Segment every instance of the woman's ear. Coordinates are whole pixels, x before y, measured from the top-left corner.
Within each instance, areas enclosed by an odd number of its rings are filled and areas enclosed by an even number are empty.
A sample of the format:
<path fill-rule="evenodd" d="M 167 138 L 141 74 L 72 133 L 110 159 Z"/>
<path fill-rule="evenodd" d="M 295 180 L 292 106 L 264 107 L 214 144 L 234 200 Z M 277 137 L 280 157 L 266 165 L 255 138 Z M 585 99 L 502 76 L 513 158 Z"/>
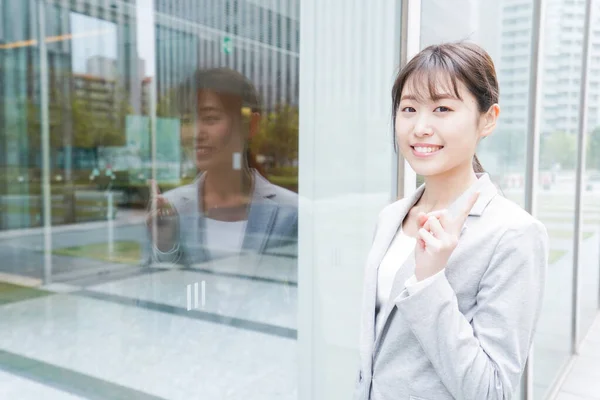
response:
<path fill-rule="evenodd" d="M 261 114 L 257 112 L 253 112 L 250 116 L 249 127 L 249 135 L 248 139 L 252 139 L 258 132 L 260 127 Z"/>
<path fill-rule="evenodd" d="M 481 138 L 489 136 L 494 130 L 497 124 L 498 119 L 500 112 L 500 108 L 498 104 L 493 104 L 486 113 L 482 116 L 483 120 L 483 126 L 480 134 Z"/>

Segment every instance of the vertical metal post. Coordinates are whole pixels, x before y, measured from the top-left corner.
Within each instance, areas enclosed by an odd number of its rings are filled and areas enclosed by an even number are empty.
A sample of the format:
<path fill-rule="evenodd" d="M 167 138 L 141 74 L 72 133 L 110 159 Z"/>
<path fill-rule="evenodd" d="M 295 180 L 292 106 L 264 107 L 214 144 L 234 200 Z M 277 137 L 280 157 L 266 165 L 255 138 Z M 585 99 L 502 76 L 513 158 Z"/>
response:
<path fill-rule="evenodd" d="M 156 134 L 157 114 L 156 116 L 158 75 L 154 73 L 148 89 L 148 96 L 149 112 L 148 112 L 150 127 L 150 148 L 151 178 L 158 187 L 157 176 L 156 159 L 157 149 Z M 157 16 L 154 7 L 154 2 L 149 2 L 151 10 L 150 13 L 151 18 L 146 23 L 151 24 L 154 34 L 159 37 L 157 26 L 155 23 Z M 158 61 L 156 56 L 159 51 L 153 45 L 149 62 L 161 62 L 160 56 L 165 54 L 158 53 L 159 57 Z M 152 225 L 152 238 L 157 238 L 158 231 L 158 227 L 154 218 Z M 156 198 L 152 194 L 152 187 L 150 193 L 151 206 L 152 210 L 156 210 L 157 206 Z M 163 63 L 163 67 L 161 72 L 166 81 L 166 70 L 170 70 L 171 64 Z M 158 44 L 164 48 L 169 48 L 163 41 Z M 153 252 L 152 256 L 155 256 L 156 246 L 153 246 Z M 157 43 L 153 36 L 152 43 Z M 151 257 L 150 263 L 156 258 Z M 138 18 L 138 23 L 142 22 Z M 163 30 L 163 39 L 165 39 Z M 138 3 L 137 7 L 141 7 Z M 165 82 L 164 79 L 161 84 Z M 157 68 L 152 69 L 156 70 Z"/>
<path fill-rule="evenodd" d="M 403 68 L 407 62 L 407 45 L 408 23 L 408 0 L 400 0 L 399 31 L 399 37 L 400 46 L 398 47 L 399 51 L 397 58 L 399 62 L 399 68 Z M 393 189 L 392 193 L 395 193 L 395 198 L 391 199 L 392 201 L 404 197 L 404 179 L 405 161 L 395 145 L 396 164 L 394 173 L 392 174 L 395 186 Z M 392 134 L 394 139 L 394 143 L 396 143 L 395 136 L 395 132 L 392 125 Z"/>
<path fill-rule="evenodd" d="M 50 164 L 49 115 L 48 107 L 49 103 L 48 86 L 48 69 L 47 48 L 45 38 L 45 0 L 37 0 L 38 31 L 39 66 L 40 80 L 40 108 L 41 130 L 42 164 L 42 191 L 43 213 L 44 261 L 43 283 L 47 285 L 51 283 L 52 267 L 52 248 L 51 231 L 52 227 L 51 208 Z"/>
<path fill-rule="evenodd" d="M 540 100 L 543 69 L 543 59 L 542 55 L 544 35 L 544 28 L 543 24 L 545 12 L 545 0 L 534 0 L 532 14 L 531 49 L 531 55 L 528 104 L 529 115 L 526 150 L 527 151 L 525 181 L 525 210 L 536 216 L 537 196 L 537 188 L 539 164 L 540 124 L 540 112 L 541 104 Z M 533 348 L 532 346 L 523 374 L 521 385 L 521 400 L 533 400 Z"/>
<path fill-rule="evenodd" d="M 411 58 L 415 56 L 420 50 L 420 32 L 421 10 L 421 0 L 401 0 L 401 33 L 400 42 L 401 42 L 399 59 L 401 68 L 403 68 Z M 393 200 L 407 196 L 416 188 L 416 174 L 398 151 L 397 156 L 397 185 L 396 196 Z M 395 131 L 391 133 L 395 136 Z"/>
<path fill-rule="evenodd" d="M 576 179 L 575 202 L 575 214 L 573 244 L 572 316 L 571 335 L 571 350 L 572 354 L 578 354 L 579 334 L 579 322 L 580 318 L 579 311 L 579 252 L 581 245 L 582 206 L 583 174 L 585 169 L 586 153 L 587 121 L 587 106 L 588 100 L 587 91 L 589 78 L 590 50 L 591 23 L 592 17 L 592 0 L 586 0 L 585 6 L 584 23 L 584 30 L 581 73 L 580 84 L 579 115 L 579 126 L 577 142 L 577 160 Z"/>
<path fill-rule="evenodd" d="M 107 195 L 107 234 L 109 259 L 112 261 L 114 257 L 114 221 L 113 217 L 114 213 L 113 202 L 113 193 L 109 184 Z"/>

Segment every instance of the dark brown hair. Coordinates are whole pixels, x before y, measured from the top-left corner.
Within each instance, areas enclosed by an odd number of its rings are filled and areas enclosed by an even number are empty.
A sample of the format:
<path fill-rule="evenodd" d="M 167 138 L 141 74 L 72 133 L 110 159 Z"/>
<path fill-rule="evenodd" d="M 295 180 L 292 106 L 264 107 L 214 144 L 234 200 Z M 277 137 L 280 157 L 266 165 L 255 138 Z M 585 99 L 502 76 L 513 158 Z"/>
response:
<path fill-rule="evenodd" d="M 477 101 L 479 113 L 486 113 L 492 105 L 498 103 L 499 95 L 499 89 L 496 72 L 493 61 L 487 52 L 478 45 L 467 42 L 456 42 L 429 46 L 413 57 L 399 73 L 395 81 L 392 91 L 392 97 L 393 107 L 392 111 L 394 131 L 395 131 L 395 123 L 402 92 L 410 77 L 416 82 L 427 82 L 428 93 L 413 93 L 418 97 L 426 98 L 427 94 L 432 99 L 439 98 L 440 93 L 437 92 L 440 86 L 451 84 L 450 88 L 460 100 L 457 82 L 462 82 Z M 478 173 L 485 172 L 476 155 L 474 155 L 473 162 L 474 171 Z M 444 81 L 449 78 L 449 82 Z"/>
<path fill-rule="evenodd" d="M 227 112 L 241 115 L 243 108 L 247 108 L 254 112 L 261 112 L 261 101 L 258 92 L 253 84 L 247 77 L 235 70 L 223 67 L 203 70 L 198 71 L 195 77 L 195 91 L 208 90 L 216 93 Z M 249 144 L 246 143 L 245 159 L 249 167 L 257 170 L 261 175 L 266 176 L 260 164 L 256 159 L 255 155 L 251 152 Z"/>

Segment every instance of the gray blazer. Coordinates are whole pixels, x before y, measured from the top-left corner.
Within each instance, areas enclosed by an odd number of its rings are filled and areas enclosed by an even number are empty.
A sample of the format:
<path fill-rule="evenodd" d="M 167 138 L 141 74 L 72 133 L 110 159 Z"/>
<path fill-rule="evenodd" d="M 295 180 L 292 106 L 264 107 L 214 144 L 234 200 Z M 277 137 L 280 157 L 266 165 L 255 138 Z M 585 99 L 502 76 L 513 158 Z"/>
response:
<path fill-rule="evenodd" d="M 257 253 L 263 253 L 268 249 L 288 245 L 293 245 L 297 243 L 298 211 L 298 197 L 296 193 L 272 184 L 253 169 L 254 179 L 254 190 L 248 216 L 248 221 L 242 247 L 242 251 Z M 179 251 L 170 253 L 163 253 L 152 251 L 153 259 L 160 262 L 180 263 L 187 266 L 213 259 L 209 249 L 205 244 L 205 217 L 202 211 L 198 198 L 204 179 L 203 173 L 193 183 L 168 191 L 164 195 L 175 208 L 179 216 Z"/>
<path fill-rule="evenodd" d="M 460 211 L 473 191 L 481 192 L 463 228 L 458 244 L 445 269 L 430 285 L 410 297 L 403 284 L 414 272 L 414 252 L 396 273 L 387 305 L 382 308 L 384 323 L 380 333 L 375 333 L 375 311 L 378 267 L 402 221 L 424 191 L 423 185 L 412 196 L 389 205 L 380 214 L 373 244 L 366 264 L 361 330 L 360 358 L 361 362 L 355 392 L 355 400 L 392 400 L 491 400 L 510 399 L 517 388 L 532 341 L 541 306 L 547 265 L 548 239 L 545 227 L 525 211 L 499 194 L 487 174 L 480 174 L 478 182 L 450 206 L 449 213 Z"/>

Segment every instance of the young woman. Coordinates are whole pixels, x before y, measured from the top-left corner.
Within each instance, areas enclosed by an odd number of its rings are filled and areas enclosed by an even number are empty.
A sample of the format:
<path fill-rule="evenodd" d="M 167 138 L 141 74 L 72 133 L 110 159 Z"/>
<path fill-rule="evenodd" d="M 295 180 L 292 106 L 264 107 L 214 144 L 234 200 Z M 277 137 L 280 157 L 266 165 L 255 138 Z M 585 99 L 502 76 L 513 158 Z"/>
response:
<path fill-rule="evenodd" d="M 361 366 L 356 389 L 356 399 L 391 400 L 407 399 L 432 400 L 495 400 L 510 399 L 516 390 L 527 359 L 540 309 L 547 265 L 548 239 L 544 225 L 500 194 L 474 155 L 478 142 L 493 133 L 499 114 L 497 77 L 490 55 L 475 44 L 453 43 L 428 47 L 411 60 L 399 74 L 393 88 L 393 116 L 397 146 L 416 173 L 425 177 L 425 183 L 412 195 L 388 206 L 381 212 L 366 269 L 361 340 Z"/>
<path fill-rule="evenodd" d="M 243 251 L 260 253 L 269 248 L 295 243 L 297 236 L 297 195 L 290 191 L 271 184 L 251 165 L 252 161 L 247 142 L 257 131 L 260 119 L 260 104 L 258 92 L 248 79 L 236 71 L 224 67 L 200 71 L 195 77 L 193 85 L 196 89 L 197 121 L 192 140 L 195 151 L 196 166 L 199 173 L 195 182 L 160 195 L 154 183 L 151 190 L 156 206 L 147 219 L 151 232 L 153 219 L 158 218 L 152 254 L 155 260 L 163 262 L 176 262 L 189 265 L 238 254 Z M 244 110 L 251 110 L 247 119 L 244 115 Z"/>

